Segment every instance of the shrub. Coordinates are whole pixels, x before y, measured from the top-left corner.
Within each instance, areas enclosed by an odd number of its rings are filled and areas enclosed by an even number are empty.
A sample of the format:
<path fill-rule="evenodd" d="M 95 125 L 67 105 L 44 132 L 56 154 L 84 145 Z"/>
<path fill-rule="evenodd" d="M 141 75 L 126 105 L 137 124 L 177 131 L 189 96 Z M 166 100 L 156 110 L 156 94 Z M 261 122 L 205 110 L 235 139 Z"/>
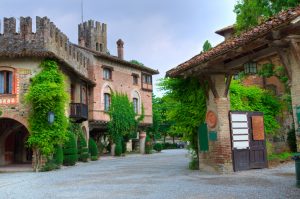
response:
<path fill-rule="evenodd" d="M 64 156 L 63 163 L 66 166 L 71 166 L 75 165 L 75 164 L 78 159 L 77 152 L 76 139 L 74 134 L 70 132 L 68 134 L 68 140 L 63 147 Z"/>
<path fill-rule="evenodd" d="M 41 172 L 45 172 L 57 169 L 61 168 L 59 167 L 60 166 L 56 164 L 54 159 L 50 159 L 52 160 L 48 160 L 44 166 L 40 169 Z"/>
<path fill-rule="evenodd" d="M 98 149 L 96 143 L 93 138 L 90 138 L 89 141 L 89 152 L 91 156 L 91 160 L 94 161 L 98 159 Z"/>
<path fill-rule="evenodd" d="M 295 129 L 293 128 L 288 132 L 287 141 L 291 152 L 296 152 L 297 150 L 296 137 L 295 133 Z"/>
<path fill-rule="evenodd" d="M 58 144 L 55 148 L 55 151 L 53 157 L 54 163 L 59 166 L 63 164 L 63 158 L 64 160 L 63 154 L 63 150 L 61 146 L 59 145 Z"/>
<path fill-rule="evenodd" d="M 174 144 L 166 142 L 167 143 L 163 143 L 162 145 L 162 149 L 177 149 L 178 148 L 176 144 Z"/>
<path fill-rule="evenodd" d="M 151 140 L 149 136 L 147 136 L 145 142 L 145 153 L 147 154 L 151 154 L 152 152 L 153 146 Z"/>
<path fill-rule="evenodd" d="M 153 149 L 158 152 L 161 152 L 162 148 L 162 144 L 160 143 L 156 143 L 155 145 L 154 143 Z"/>
<path fill-rule="evenodd" d="M 122 153 L 125 154 L 127 150 L 127 143 L 123 138 L 122 140 Z"/>
<path fill-rule="evenodd" d="M 79 133 L 78 138 L 78 160 L 82 162 L 87 162 L 89 157 L 89 149 L 88 149 L 86 141 L 82 133 Z"/>
<path fill-rule="evenodd" d="M 118 140 L 117 143 L 114 144 L 116 144 L 115 149 L 115 156 L 121 156 L 122 152 L 122 144 L 121 140 Z"/>

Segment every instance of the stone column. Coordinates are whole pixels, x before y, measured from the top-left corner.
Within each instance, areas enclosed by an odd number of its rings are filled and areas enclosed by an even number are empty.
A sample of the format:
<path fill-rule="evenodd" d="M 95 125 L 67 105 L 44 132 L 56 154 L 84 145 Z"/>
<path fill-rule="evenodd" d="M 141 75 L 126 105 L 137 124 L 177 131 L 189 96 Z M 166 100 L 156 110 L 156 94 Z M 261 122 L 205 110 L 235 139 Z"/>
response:
<path fill-rule="evenodd" d="M 115 156 L 115 150 L 116 144 L 115 143 L 111 143 L 111 156 Z"/>
<path fill-rule="evenodd" d="M 145 146 L 146 136 L 146 132 L 141 131 L 139 134 L 140 148 L 140 152 L 141 154 L 145 154 Z"/>
<path fill-rule="evenodd" d="M 199 166 L 200 170 L 211 171 L 221 173 L 229 173 L 233 172 L 231 142 L 229 122 L 230 101 L 228 95 L 228 89 L 230 84 L 231 76 L 219 75 L 211 75 L 210 80 L 210 84 L 209 99 L 207 103 L 207 115 L 208 131 L 215 131 L 217 134 L 217 141 L 209 141 L 209 152 L 199 152 Z"/>

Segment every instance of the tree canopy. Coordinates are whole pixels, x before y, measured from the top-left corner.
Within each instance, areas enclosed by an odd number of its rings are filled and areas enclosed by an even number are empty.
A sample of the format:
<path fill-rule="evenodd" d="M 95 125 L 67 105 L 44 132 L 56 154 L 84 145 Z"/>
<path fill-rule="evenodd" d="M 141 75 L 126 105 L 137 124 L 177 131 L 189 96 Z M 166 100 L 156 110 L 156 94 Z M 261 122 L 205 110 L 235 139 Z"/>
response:
<path fill-rule="evenodd" d="M 299 5 L 300 1 L 298 0 L 239 0 L 235 6 L 234 11 L 236 14 L 236 28 L 238 32 L 249 29 L 250 28 L 257 25 L 263 21 L 267 18 L 283 10 Z"/>

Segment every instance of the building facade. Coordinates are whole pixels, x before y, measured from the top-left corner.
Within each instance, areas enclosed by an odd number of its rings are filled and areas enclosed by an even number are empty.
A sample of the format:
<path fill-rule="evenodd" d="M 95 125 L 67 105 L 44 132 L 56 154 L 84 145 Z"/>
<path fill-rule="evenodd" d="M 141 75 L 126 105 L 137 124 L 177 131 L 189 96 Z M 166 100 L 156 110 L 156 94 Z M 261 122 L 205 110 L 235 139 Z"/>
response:
<path fill-rule="evenodd" d="M 28 17 L 21 17 L 18 26 L 15 18 L 4 18 L 3 34 L 0 35 L 0 166 L 15 163 L 22 163 L 31 162 L 32 158 L 32 153 L 31 149 L 26 148 L 26 141 L 29 135 L 28 124 L 28 120 L 29 108 L 24 101 L 24 97 L 30 85 L 30 79 L 36 75 L 40 70 L 39 65 L 44 59 L 49 58 L 56 60 L 65 77 L 66 89 L 70 97 L 70 102 L 65 111 L 74 122 L 80 123 L 87 139 L 92 131 L 94 135 L 105 132 L 107 123 L 110 119 L 106 113 L 109 107 L 111 92 L 119 92 L 126 93 L 134 104 L 136 112 L 140 115 L 142 104 L 145 108 L 145 118 L 141 125 L 147 126 L 152 124 L 152 75 L 158 74 L 158 71 L 147 67 L 134 64 L 124 60 L 124 43 L 121 39 L 117 42 L 118 56 L 112 56 L 107 53 L 107 25 L 91 20 L 78 25 L 78 45 L 70 42 L 67 36 L 63 33 L 46 17 L 36 17 L 36 32 L 33 32 L 32 18 Z"/>

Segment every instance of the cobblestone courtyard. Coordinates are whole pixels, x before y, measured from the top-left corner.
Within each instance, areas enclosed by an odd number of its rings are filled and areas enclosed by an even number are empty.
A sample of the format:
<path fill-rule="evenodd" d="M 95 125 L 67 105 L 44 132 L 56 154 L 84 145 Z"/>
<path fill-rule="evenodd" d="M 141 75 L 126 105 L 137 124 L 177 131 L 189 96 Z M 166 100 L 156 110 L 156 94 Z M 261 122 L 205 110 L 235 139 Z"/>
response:
<path fill-rule="evenodd" d="M 33 173 L 29 172 L 19 173 L 0 173 L 0 199 L 25 199 L 30 198 L 34 199 L 63 198 L 122 198 L 126 199 L 131 198 L 161 199 L 176 198 L 180 199 L 191 198 L 229 198 L 278 198 L 282 199 L 287 198 L 300 198 L 300 190 L 295 187 L 294 163 L 289 163 L 274 169 L 257 170 L 235 173 L 231 175 L 220 175 L 204 173 L 196 171 L 191 171 L 187 169 L 188 159 L 186 150 L 166 150 L 159 154 L 147 155 L 131 155 L 124 158 L 116 158 L 106 157 L 96 162 L 81 163 L 74 167 L 70 167 L 51 172 L 43 173 Z"/>

